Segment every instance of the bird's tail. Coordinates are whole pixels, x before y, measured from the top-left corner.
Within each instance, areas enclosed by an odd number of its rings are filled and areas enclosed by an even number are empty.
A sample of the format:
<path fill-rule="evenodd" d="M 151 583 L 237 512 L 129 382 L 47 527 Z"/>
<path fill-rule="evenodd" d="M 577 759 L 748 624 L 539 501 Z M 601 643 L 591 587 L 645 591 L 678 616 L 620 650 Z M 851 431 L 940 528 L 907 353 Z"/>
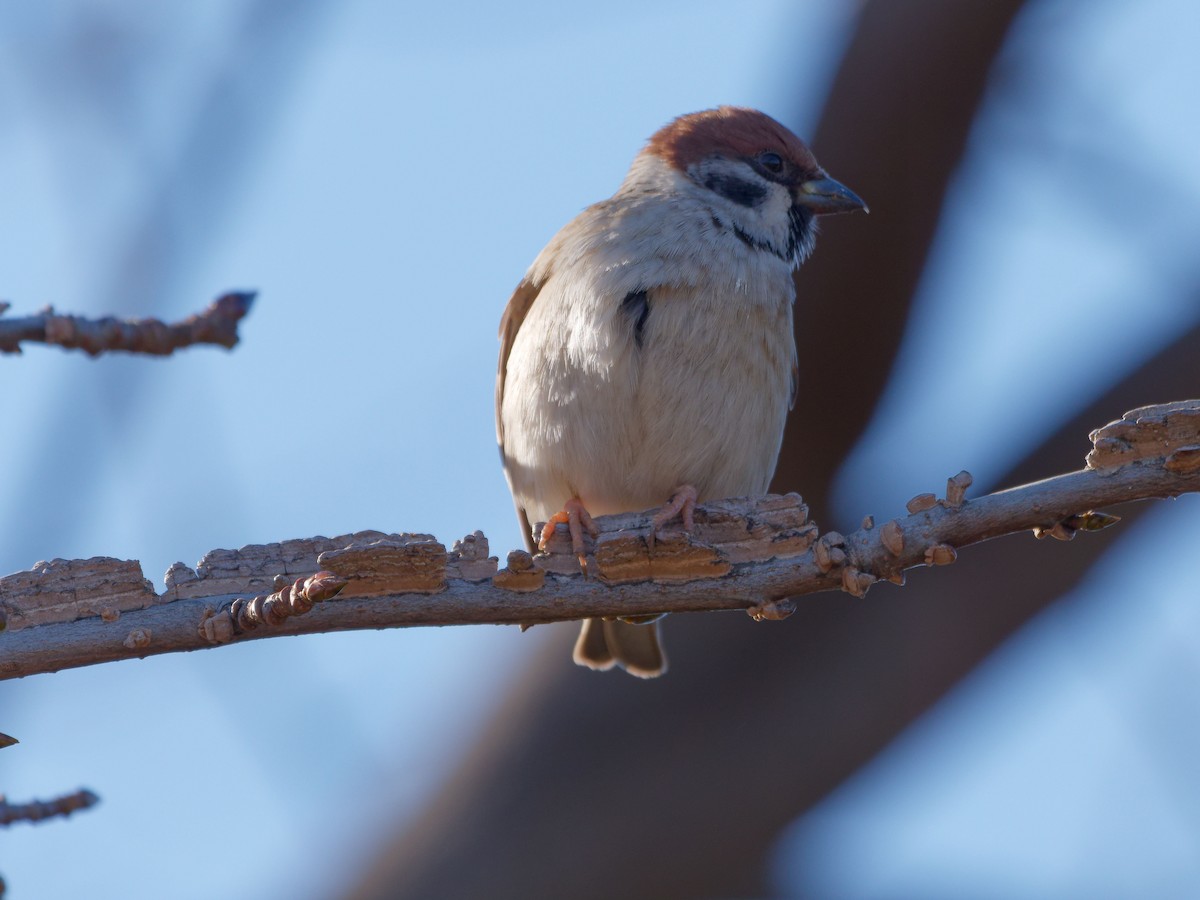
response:
<path fill-rule="evenodd" d="M 663 674 L 667 668 L 667 662 L 660 643 L 659 623 L 635 624 L 624 621 L 593 618 L 585 621 L 574 650 L 574 660 L 577 664 L 598 670 L 606 670 L 616 665 L 633 675 L 642 678 L 652 678 Z"/>

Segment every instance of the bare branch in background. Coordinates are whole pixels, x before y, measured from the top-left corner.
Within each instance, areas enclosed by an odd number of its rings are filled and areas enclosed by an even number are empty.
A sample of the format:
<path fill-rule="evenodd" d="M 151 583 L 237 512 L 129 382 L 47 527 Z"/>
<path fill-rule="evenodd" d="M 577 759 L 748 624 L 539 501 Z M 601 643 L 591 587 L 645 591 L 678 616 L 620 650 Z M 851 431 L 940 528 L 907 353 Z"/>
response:
<path fill-rule="evenodd" d="M 6 827 L 17 822 L 37 822 L 54 817 L 69 817 L 72 813 L 96 805 L 99 801 L 99 796 L 86 789 L 81 789 L 76 792 L 47 801 L 33 801 L 23 804 L 10 804 L 4 795 L 0 794 L 0 827 Z M 0 748 L 11 746 L 19 741 L 7 735 L 0 734 Z M 6 894 L 6 883 L 0 877 L 0 899 Z"/>
<path fill-rule="evenodd" d="M 256 295 L 254 291 L 226 293 L 203 311 L 170 325 L 154 318 L 121 320 L 111 317 L 95 319 L 59 314 L 48 308 L 35 315 L 16 318 L 1 318 L 10 305 L 0 301 L 0 353 L 21 353 L 21 342 L 36 342 L 71 349 L 80 349 L 92 356 L 115 351 L 151 355 L 166 356 L 178 349 L 199 344 L 211 344 L 231 348 L 238 343 L 238 323 L 249 312 Z"/>
<path fill-rule="evenodd" d="M 694 534 L 661 535 L 650 541 L 651 511 L 596 518 L 600 533 L 589 548 L 584 575 L 565 535 L 558 534 L 542 555 L 513 551 L 501 571 L 480 531 L 448 550 L 429 535 L 362 532 L 337 538 L 313 538 L 209 553 L 194 571 L 178 563 L 167 573 L 167 591 L 158 596 L 135 562 L 106 559 L 39 563 L 33 570 L 0 579 L 0 599 L 9 632 L 0 639 L 0 678 L 12 678 L 134 657 L 206 648 L 260 637 L 358 629 L 487 623 L 528 625 L 601 616 L 623 616 L 742 609 L 758 620 L 785 619 L 795 608 L 794 597 L 840 589 L 860 598 L 879 579 L 902 583 L 905 569 L 954 563 L 960 548 L 1022 530 L 1063 540 L 1112 525 L 1117 519 L 1094 509 L 1135 500 L 1172 497 L 1200 490 L 1200 400 L 1141 408 L 1094 432 L 1086 469 L 969 500 L 964 497 L 972 478 L 965 471 L 948 479 L 945 499 L 922 493 L 908 503 L 908 513 L 877 525 L 871 516 L 853 534 L 819 533 L 798 494 L 711 503 L 698 509 Z"/>
<path fill-rule="evenodd" d="M 99 796 L 88 790 L 83 789 L 48 801 L 32 801 L 22 804 L 10 804 L 4 797 L 0 795 L 0 826 L 8 826 L 17 822 L 37 822 L 54 817 L 67 817 L 77 811 L 89 808 L 99 802 Z"/>

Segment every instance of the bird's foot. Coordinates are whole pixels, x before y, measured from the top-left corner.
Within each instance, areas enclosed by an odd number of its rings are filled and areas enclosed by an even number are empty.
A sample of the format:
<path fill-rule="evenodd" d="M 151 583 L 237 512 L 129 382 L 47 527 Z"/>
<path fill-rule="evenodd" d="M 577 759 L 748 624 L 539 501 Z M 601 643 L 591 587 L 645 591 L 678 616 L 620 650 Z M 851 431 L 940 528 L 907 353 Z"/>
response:
<path fill-rule="evenodd" d="M 538 547 L 544 551 L 558 524 L 566 524 L 571 538 L 572 550 L 579 559 L 581 569 L 586 573 L 586 551 L 582 534 L 586 530 L 594 539 L 600 533 L 591 516 L 578 496 L 566 501 L 563 509 L 550 518 L 543 528 Z"/>
<path fill-rule="evenodd" d="M 651 551 L 663 526 L 678 516 L 682 522 L 684 535 L 689 535 L 694 529 L 694 512 L 698 498 L 698 492 L 694 486 L 686 484 L 677 488 L 673 493 L 671 498 L 652 519 L 648 541 Z"/>

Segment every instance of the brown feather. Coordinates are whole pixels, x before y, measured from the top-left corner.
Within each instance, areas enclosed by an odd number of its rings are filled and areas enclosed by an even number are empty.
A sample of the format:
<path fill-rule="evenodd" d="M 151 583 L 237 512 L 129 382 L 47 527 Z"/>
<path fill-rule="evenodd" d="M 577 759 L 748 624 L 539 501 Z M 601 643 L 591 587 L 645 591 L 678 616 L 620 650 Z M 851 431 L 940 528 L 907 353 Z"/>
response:
<path fill-rule="evenodd" d="M 538 552 L 536 543 L 534 538 L 532 526 L 525 508 L 516 504 L 516 510 L 519 522 L 523 532 L 524 541 L 527 549 L 530 554 Z"/>
<path fill-rule="evenodd" d="M 496 384 L 496 418 L 497 438 L 503 456 L 504 446 L 503 424 L 501 416 L 507 365 L 514 341 L 520 328 L 542 287 L 542 282 L 535 283 L 524 277 L 513 293 L 502 315 L 499 328 L 499 338 L 501 343 Z"/>
<path fill-rule="evenodd" d="M 495 396 L 497 437 L 503 466 L 507 471 L 508 461 L 504 446 L 504 436 L 502 410 L 507 364 L 517 333 L 539 293 L 543 282 L 535 283 L 524 277 L 518 285 L 505 308 L 500 322 L 499 337 L 501 344 L 498 366 Z M 533 538 L 531 524 L 525 509 L 517 503 L 516 510 L 526 546 L 530 553 L 535 553 L 537 549 Z"/>

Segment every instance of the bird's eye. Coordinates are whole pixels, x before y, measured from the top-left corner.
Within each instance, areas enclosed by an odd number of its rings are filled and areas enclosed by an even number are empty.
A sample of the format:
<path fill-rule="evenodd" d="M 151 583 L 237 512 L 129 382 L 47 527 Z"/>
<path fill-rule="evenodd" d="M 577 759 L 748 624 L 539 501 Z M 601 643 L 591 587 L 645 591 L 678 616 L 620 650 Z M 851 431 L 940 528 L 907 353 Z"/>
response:
<path fill-rule="evenodd" d="M 759 163 L 768 171 L 775 174 L 781 173 L 784 167 L 784 162 L 781 156 L 777 153 L 768 151 L 760 154 L 758 158 Z"/>

